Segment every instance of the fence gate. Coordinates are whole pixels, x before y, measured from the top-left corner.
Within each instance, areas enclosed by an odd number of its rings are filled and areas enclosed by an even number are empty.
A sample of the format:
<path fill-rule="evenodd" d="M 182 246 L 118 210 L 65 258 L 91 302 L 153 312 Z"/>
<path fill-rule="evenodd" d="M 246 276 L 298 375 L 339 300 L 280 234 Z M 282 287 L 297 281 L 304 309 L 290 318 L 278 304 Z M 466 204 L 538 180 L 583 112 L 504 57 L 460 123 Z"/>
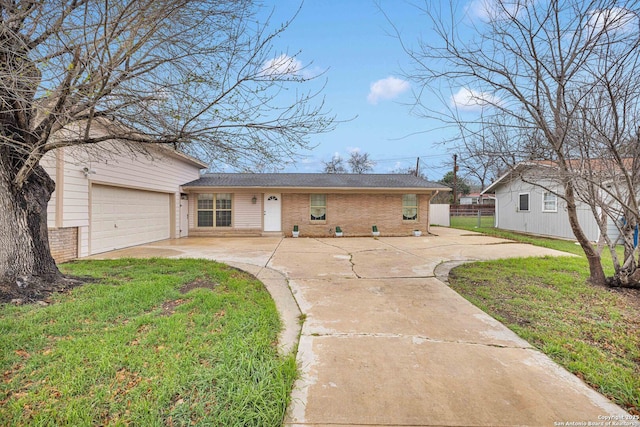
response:
<path fill-rule="evenodd" d="M 454 227 L 477 228 L 490 228 L 495 227 L 495 205 L 450 205 L 450 226 Z"/>
<path fill-rule="evenodd" d="M 449 227 L 450 225 L 450 204 L 431 204 L 429 213 L 430 225 L 433 225 Z"/>

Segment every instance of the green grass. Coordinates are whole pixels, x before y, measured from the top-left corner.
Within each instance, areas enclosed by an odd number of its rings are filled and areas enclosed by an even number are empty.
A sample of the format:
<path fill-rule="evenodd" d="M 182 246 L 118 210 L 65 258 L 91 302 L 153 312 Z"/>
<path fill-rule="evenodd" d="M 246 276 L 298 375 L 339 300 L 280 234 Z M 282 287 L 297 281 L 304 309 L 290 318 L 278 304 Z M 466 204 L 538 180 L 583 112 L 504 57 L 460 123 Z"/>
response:
<path fill-rule="evenodd" d="M 279 356 L 275 344 L 281 324 L 274 304 L 261 282 L 252 276 L 224 265 L 202 260 L 141 260 L 123 259 L 114 261 L 84 261 L 61 265 L 64 272 L 71 275 L 96 277 L 97 281 L 53 297 L 51 305 L 0 306 L 0 371 L 3 375 L 0 391 L 0 426 L 47 425 L 106 425 L 183 426 L 190 425 L 235 426 L 281 426 L 296 372 L 294 355 Z M 193 289 L 185 293 L 180 290 L 188 283 Z"/>
<path fill-rule="evenodd" d="M 559 239 L 537 236 L 499 229 L 492 226 L 477 227 L 472 223 L 468 221 L 460 221 L 455 226 L 451 224 L 451 227 L 470 231 L 479 232 L 490 236 L 497 237 L 548 248 L 583 256 L 584 254 L 580 246 L 575 243 L 575 241 Z M 469 218 L 467 217 L 458 217 L 461 218 Z"/>
<path fill-rule="evenodd" d="M 471 230 L 479 227 L 482 228 L 492 228 L 494 225 L 494 215 L 489 216 L 485 215 L 478 218 L 477 214 L 472 216 L 450 216 L 450 223 L 451 227 L 467 229 Z"/>
<path fill-rule="evenodd" d="M 587 284 L 588 264 L 579 246 L 569 241 L 533 237 L 490 228 L 474 230 L 497 236 L 573 253 L 580 256 L 572 257 L 523 258 L 466 264 L 451 271 L 450 278 L 451 287 L 477 306 L 503 323 L 523 338 L 604 394 L 633 413 L 640 411 L 640 301 L 639 292 L 624 292 Z M 604 253 L 603 262 L 611 275 L 610 258 Z"/>

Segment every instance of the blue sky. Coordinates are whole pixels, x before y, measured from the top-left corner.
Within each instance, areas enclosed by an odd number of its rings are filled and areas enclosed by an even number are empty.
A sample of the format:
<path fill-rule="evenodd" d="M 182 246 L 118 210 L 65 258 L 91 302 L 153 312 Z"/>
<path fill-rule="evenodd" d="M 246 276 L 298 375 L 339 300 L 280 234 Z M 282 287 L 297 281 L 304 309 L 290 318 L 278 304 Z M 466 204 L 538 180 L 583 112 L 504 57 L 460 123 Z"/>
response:
<path fill-rule="evenodd" d="M 438 142 L 451 135 L 442 130 L 439 122 L 411 115 L 409 104 L 412 100 L 410 83 L 403 80 L 402 69 L 409 67 L 409 59 L 397 39 L 390 35 L 391 27 L 373 0 L 306 0 L 299 14 L 284 33 L 275 42 L 275 53 L 295 54 L 300 51 L 297 59 L 303 64 L 311 63 L 309 71 L 316 72 L 325 69 L 326 87 L 324 91 L 327 107 L 342 120 L 348 120 L 329 133 L 312 137 L 310 141 L 318 146 L 306 154 L 305 158 L 286 168 L 285 172 L 322 172 L 322 161 L 328 161 L 336 152 L 346 159 L 352 150 L 367 152 L 377 163 L 374 172 L 385 173 L 397 168 L 415 165 L 417 156 L 421 158 L 421 169 L 430 180 L 439 180 L 449 169 L 444 163 L 451 160 L 451 153 Z M 403 34 L 403 38 L 413 43 L 424 30 L 426 21 L 415 7 L 401 0 L 380 0 L 379 4 Z M 264 0 L 266 10 L 274 10 L 272 24 L 279 24 L 292 16 L 300 5 L 299 0 Z"/>
<path fill-rule="evenodd" d="M 431 180 L 437 181 L 451 169 L 453 147 L 441 143 L 455 137 L 457 132 L 438 121 L 422 118 L 411 114 L 412 92 L 422 89 L 403 79 L 404 72 L 411 72 L 412 65 L 409 57 L 396 37 L 389 19 L 400 33 L 404 43 L 414 48 L 420 39 L 437 45 L 439 37 L 432 33 L 430 20 L 414 4 L 430 7 L 435 14 L 453 12 L 456 20 L 443 22 L 455 25 L 455 35 L 473 41 L 485 23 L 498 19 L 505 11 L 496 0 L 460 0 L 451 2 L 435 0 L 305 0 L 297 16 L 274 44 L 274 58 L 283 53 L 287 67 L 296 70 L 300 64 L 311 64 L 307 72 L 326 71 L 325 105 L 343 122 L 331 133 L 311 136 L 311 143 L 318 146 L 288 168 L 286 172 L 322 172 L 322 163 L 338 153 L 345 160 L 353 150 L 369 153 L 377 163 L 374 172 L 385 173 L 415 165 L 417 156 L 421 161 L 421 171 Z M 432 94 L 433 99 L 424 96 L 420 101 L 436 113 L 453 109 L 464 121 L 476 119 L 480 111 L 502 103 L 501 95 L 483 91 L 481 87 L 452 87 L 443 88 L 448 93 Z M 301 0 L 263 0 L 265 15 L 273 10 L 272 27 L 290 19 L 300 7 Z M 603 14 L 594 9 L 591 25 L 597 25 Z M 635 15 L 628 14 L 622 25 L 635 25 Z M 437 85 L 458 84 L 452 80 L 439 81 Z M 509 11 L 509 2 L 500 4 L 511 14 L 518 10 Z M 613 13 L 620 14 L 622 9 L 612 8 Z M 297 54 L 295 62 L 287 56 Z"/>

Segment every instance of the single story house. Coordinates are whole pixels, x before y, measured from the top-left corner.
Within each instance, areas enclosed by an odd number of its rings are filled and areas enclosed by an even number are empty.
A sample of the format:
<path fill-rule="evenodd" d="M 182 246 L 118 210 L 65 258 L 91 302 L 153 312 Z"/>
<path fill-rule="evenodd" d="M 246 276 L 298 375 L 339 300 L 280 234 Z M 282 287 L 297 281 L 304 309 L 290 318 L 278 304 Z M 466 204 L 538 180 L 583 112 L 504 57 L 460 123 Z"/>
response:
<path fill-rule="evenodd" d="M 375 224 L 382 236 L 396 236 L 409 235 L 416 229 L 425 232 L 429 230 L 429 211 L 430 199 L 440 191 L 450 191 L 449 187 L 407 174 L 332 174 L 286 173 L 211 173 L 182 185 L 182 191 L 188 195 L 189 205 L 189 236 L 247 235 L 262 235 L 268 233 L 291 236 L 295 225 L 301 236 L 333 236 L 338 226 L 346 236 L 370 236 Z"/>
<path fill-rule="evenodd" d="M 475 192 L 459 196 L 459 205 L 490 205 L 494 204 L 495 200 L 493 194 L 487 194 L 478 192 Z"/>
<path fill-rule="evenodd" d="M 568 218 L 565 201 L 557 194 L 563 194 L 564 190 L 559 182 L 553 179 L 555 165 L 550 162 L 523 162 L 502 176 L 485 189 L 482 193 L 495 193 L 495 227 L 502 229 L 537 235 L 575 240 Z M 577 206 L 579 223 L 590 241 L 598 241 L 601 233 L 590 207 L 586 204 L 578 201 Z M 607 229 L 607 234 L 615 240 L 619 234 L 618 227 L 610 220 Z"/>
<path fill-rule="evenodd" d="M 113 146 L 102 147 L 98 145 L 89 147 L 75 146 L 57 149 L 47 154 L 40 162 L 57 184 L 48 206 L 48 221 L 50 245 L 53 257 L 59 262 L 112 250 L 159 240 L 186 236 L 188 232 L 187 218 L 188 214 L 187 196 L 181 193 L 180 186 L 185 183 L 196 180 L 207 165 L 195 159 L 163 146 L 149 146 L 147 154 L 125 150 L 116 151 Z"/>
<path fill-rule="evenodd" d="M 149 145 L 146 153 L 136 152 L 106 142 L 90 146 L 75 146 L 61 148 L 47 154 L 40 162 L 57 184 L 48 206 L 48 221 L 50 245 L 53 256 L 59 262 L 160 240 L 189 236 L 262 235 L 270 233 L 289 235 L 297 224 L 302 236 L 332 236 L 339 225 L 347 236 L 371 235 L 371 226 L 377 225 L 382 235 L 409 235 L 414 229 L 429 230 L 429 199 L 439 191 L 450 191 L 447 187 L 408 175 L 294 174 L 261 174 L 237 173 L 200 175 L 207 164 L 164 146 Z"/>

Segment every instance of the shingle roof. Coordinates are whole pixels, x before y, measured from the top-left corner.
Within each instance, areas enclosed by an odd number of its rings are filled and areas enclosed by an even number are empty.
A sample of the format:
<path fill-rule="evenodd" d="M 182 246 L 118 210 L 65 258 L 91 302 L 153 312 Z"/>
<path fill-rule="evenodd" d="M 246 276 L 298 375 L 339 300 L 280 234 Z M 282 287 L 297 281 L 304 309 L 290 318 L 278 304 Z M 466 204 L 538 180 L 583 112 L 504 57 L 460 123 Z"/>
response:
<path fill-rule="evenodd" d="M 578 177 L 591 174 L 597 174 L 605 178 L 612 178 L 621 173 L 623 169 L 631 170 L 633 166 L 633 158 L 622 158 L 620 163 L 613 159 L 608 159 L 596 158 L 594 159 L 567 159 L 566 164 L 568 172 L 560 172 L 556 161 L 548 160 L 530 160 L 519 163 L 513 167 L 483 190 L 481 194 L 494 193 L 497 187 L 507 184 L 512 177 L 522 176 L 523 172 L 535 170 L 539 171 L 544 168 L 544 177 L 551 179 L 566 179 L 566 177 Z"/>
<path fill-rule="evenodd" d="M 415 176 L 406 174 L 332 174 L 310 173 L 209 173 L 196 180 L 183 185 L 183 187 L 222 187 L 277 188 L 357 188 L 378 189 L 388 188 L 400 189 L 405 188 L 443 190 L 448 191 L 450 188 L 438 183 L 431 182 Z"/>

